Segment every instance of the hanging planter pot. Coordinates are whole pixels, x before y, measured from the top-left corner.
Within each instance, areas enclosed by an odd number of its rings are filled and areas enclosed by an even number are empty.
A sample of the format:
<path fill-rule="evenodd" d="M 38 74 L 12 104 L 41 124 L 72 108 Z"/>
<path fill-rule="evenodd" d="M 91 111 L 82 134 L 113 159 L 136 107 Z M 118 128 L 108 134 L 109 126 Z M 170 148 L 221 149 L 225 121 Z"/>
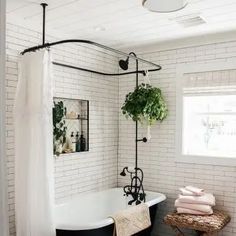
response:
<path fill-rule="evenodd" d="M 157 121 L 163 121 L 167 117 L 168 111 L 166 103 L 163 97 L 160 89 L 152 86 L 148 84 L 141 83 L 133 92 L 127 93 L 125 101 L 121 109 L 123 113 L 127 118 L 131 118 L 133 121 L 137 121 L 144 125 L 147 124 L 147 139 L 151 139 L 150 128 Z"/>

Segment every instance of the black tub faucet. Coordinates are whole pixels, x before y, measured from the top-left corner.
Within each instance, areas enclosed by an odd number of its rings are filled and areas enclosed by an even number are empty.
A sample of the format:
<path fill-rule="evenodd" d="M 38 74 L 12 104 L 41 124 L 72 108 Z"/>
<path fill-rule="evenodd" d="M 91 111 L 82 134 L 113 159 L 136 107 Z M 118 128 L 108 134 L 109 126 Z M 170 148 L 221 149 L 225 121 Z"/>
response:
<path fill-rule="evenodd" d="M 124 195 L 128 196 L 131 195 L 133 199 L 128 202 L 129 205 L 132 205 L 135 201 L 136 205 L 137 205 L 141 203 L 143 201 L 145 202 L 146 195 L 144 191 L 143 182 L 143 173 L 142 169 L 138 168 L 134 168 L 131 170 L 129 170 L 129 167 L 124 167 L 121 173 L 119 174 L 122 176 L 126 176 L 127 174 L 127 172 L 130 176 L 131 181 L 130 185 L 127 185 L 123 187 L 124 193 Z"/>

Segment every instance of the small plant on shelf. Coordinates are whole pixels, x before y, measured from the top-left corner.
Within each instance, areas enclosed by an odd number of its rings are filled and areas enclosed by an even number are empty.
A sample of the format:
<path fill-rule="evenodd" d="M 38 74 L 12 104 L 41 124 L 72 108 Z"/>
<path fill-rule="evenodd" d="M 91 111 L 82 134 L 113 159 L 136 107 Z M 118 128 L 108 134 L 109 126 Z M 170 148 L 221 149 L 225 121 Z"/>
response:
<path fill-rule="evenodd" d="M 162 121 L 167 117 L 168 112 L 167 105 L 164 99 L 162 94 L 161 89 L 154 87 L 149 84 L 141 83 L 133 92 L 129 92 L 126 96 L 125 102 L 124 103 L 121 109 L 122 109 L 123 114 L 128 118 L 130 117 L 133 121 L 137 121 L 148 126 L 148 134 L 150 131 L 150 126 L 154 124 L 157 120 Z M 147 135 L 150 136 L 150 134 Z"/>
<path fill-rule="evenodd" d="M 65 121 L 63 118 L 65 117 L 66 113 L 66 107 L 64 107 L 64 103 L 61 101 L 57 102 L 54 102 L 53 113 L 53 136 L 54 150 L 54 154 L 59 155 L 62 153 L 63 145 L 65 144 L 66 140 L 66 132 L 67 128 L 65 125 Z"/>

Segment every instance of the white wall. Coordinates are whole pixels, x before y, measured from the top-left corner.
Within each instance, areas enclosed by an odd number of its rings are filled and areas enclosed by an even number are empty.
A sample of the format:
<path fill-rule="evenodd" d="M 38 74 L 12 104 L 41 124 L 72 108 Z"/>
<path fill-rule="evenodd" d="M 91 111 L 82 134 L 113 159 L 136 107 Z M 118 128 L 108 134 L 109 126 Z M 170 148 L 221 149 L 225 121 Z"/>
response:
<path fill-rule="evenodd" d="M 5 140 L 5 20 L 6 2 L 3 0 L 4 1 L 0 1 L 0 235 L 5 236 L 9 235 L 8 234 L 8 220 L 7 197 L 7 193 L 6 188 L 7 184 L 6 177 L 6 163 Z"/>
<path fill-rule="evenodd" d="M 72 154 L 62 155 L 55 159 L 55 184 L 56 200 L 63 200 L 77 193 L 99 190 L 117 186 L 117 163 L 118 141 L 118 77 L 105 77 L 58 66 L 54 66 L 55 81 L 54 94 L 56 97 L 60 97 L 85 99 L 90 101 L 90 151 L 87 153 Z M 8 204 L 10 228 L 11 235 L 15 235 L 14 182 L 14 134 L 13 107 L 17 81 L 19 53 L 27 47 L 41 43 L 41 34 L 24 28 L 8 24 L 7 27 L 7 40 L 6 87 L 7 95 L 6 104 L 6 141 L 7 163 L 8 189 Z M 52 49 L 54 60 L 66 63 L 112 73 L 117 72 L 117 58 L 108 53 L 101 53 L 98 49 L 92 50 L 87 46 L 65 45 L 67 46 L 59 46 Z M 54 40 L 50 37 L 50 41 Z"/>
<path fill-rule="evenodd" d="M 157 51 L 153 48 L 153 52 L 145 54 L 146 48 L 138 49 L 143 52 L 143 57 L 159 64 L 164 68 L 161 71 L 154 73 L 150 76 L 151 84 L 161 88 L 168 104 L 169 112 L 168 118 L 160 124 L 155 125 L 152 129 L 152 140 L 146 144 L 139 143 L 139 166 L 145 171 L 144 183 L 145 189 L 165 193 L 167 196 L 167 201 L 161 205 L 158 215 L 157 226 L 154 235 L 164 236 L 175 235 L 167 227 L 163 225 L 162 220 L 165 214 L 173 210 L 174 201 L 177 196 L 179 187 L 190 184 L 202 187 L 215 194 L 217 201 L 217 208 L 228 212 L 232 218 L 231 222 L 220 235 L 227 236 L 232 236 L 236 235 L 236 167 L 232 166 L 225 166 L 209 165 L 178 163 L 176 161 L 175 137 L 176 113 L 176 82 L 176 69 L 178 65 L 188 63 L 226 62 L 232 59 L 236 59 L 236 41 L 225 43 L 214 43 L 202 46 L 195 46 L 171 50 Z M 120 113 L 119 140 L 119 146 L 118 169 L 121 170 L 123 166 L 129 165 L 134 167 L 134 134 L 135 130 L 133 121 L 127 121 Z M 133 77 L 129 76 L 120 78 L 119 87 L 119 101 L 121 106 L 128 91 L 132 90 L 135 84 Z M 127 181 L 119 175 L 118 180 L 119 186 L 123 186 Z M 226 71 L 220 79 L 229 79 Z M 145 134 L 145 130 L 140 129 L 140 137 Z M 236 72 L 232 75 L 236 76 Z M 186 234 L 191 236 L 191 233 Z"/>
<path fill-rule="evenodd" d="M 104 77 L 55 66 L 55 96 L 90 99 L 90 142 L 90 152 L 76 155 L 66 155 L 55 160 L 55 172 L 56 194 L 57 200 L 68 198 L 74 194 L 86 191 L 92 191 L 117 186 L 117 154 L 119 142 L 118 171 L 127 165 L 134 165 L 134 123 L 127 120 L 118 112 L 127 92 L 133 89 L 135 85 L 135 76 L 129 76 L 117 78 Z M 233 220 L 221 235 L 228 236 L 236 235 L 236 185 L 236 168 L 224 166 L 175 163 L 175 115 L 176 111 L 175 96 L 176 68 L 178 64 L 192 62 L 225 61 L 236 57 L 236 42 L 215 44 L 154 52 L 143 55 L 144 57 L 162 65 L 162 71 L 151 74 L 151 83 L 162 88 L 167 100 L 170 113 L 167 119 L 161 124 L 156 125 L 152 130 L 152 139 L 149 144 L 139 144 L 139 162 L 145 173 L 145 189 L 165 193 L 169 199 L 160 207 L 156 235 L 166 236 L 171 235 L 169 228 L 160 224 L 165 213 L 173 210 L 173 202 L 177 195 L 178 187 L 188 184 L 201 186 L 215 194 L 217 198 L 218 208 L 223 209 L 231 214 Z M 7 55 L 6 76 L 7 80 L 6 121 L 6 141 L 7 163 L 9 218 L 11 235 L 15 235 L 14 186 L 14 135 L 12 111 L 18 74 L 17 65 L 19 57 L 19 52 L 28 47 L 41 42 L 40 33 L 8 24 L 7 29 Z M 53 49 L 53 55 L 56 60 L 106 71 L 117 72 L 117 58 L 110 55 L 92 51 L 87 47 L 61 46 Z M 125 179 L 118 177 L 120 187 L 124 185 Z M 140 136 L 145 134 L 145 130 L 140 129 Z M 145 47 L 141 50 L 145 53 Z"/>

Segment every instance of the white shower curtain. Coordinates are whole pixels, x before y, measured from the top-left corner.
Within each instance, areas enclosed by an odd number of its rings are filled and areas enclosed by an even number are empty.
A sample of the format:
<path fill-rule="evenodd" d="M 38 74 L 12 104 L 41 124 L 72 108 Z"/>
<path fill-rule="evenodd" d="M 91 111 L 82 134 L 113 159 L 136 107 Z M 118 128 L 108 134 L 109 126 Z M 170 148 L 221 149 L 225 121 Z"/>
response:
<path fill-rule="evenodd" d="M 17 236 L 51 236 L 55 235 L 55 229 L 53 223 L 53 204 L 54 200 L 53 187 L 53 157 L 52 104 L 53 100 L 52 89 L 51 62 L 49 50 L 43 50 L 38 52 L 25 54 L 21 59 L 19 67 L 20 72 L 15 103 L 15 136 L 16 158 L 15 187 L 16 195 L 16 218 Z"/>

